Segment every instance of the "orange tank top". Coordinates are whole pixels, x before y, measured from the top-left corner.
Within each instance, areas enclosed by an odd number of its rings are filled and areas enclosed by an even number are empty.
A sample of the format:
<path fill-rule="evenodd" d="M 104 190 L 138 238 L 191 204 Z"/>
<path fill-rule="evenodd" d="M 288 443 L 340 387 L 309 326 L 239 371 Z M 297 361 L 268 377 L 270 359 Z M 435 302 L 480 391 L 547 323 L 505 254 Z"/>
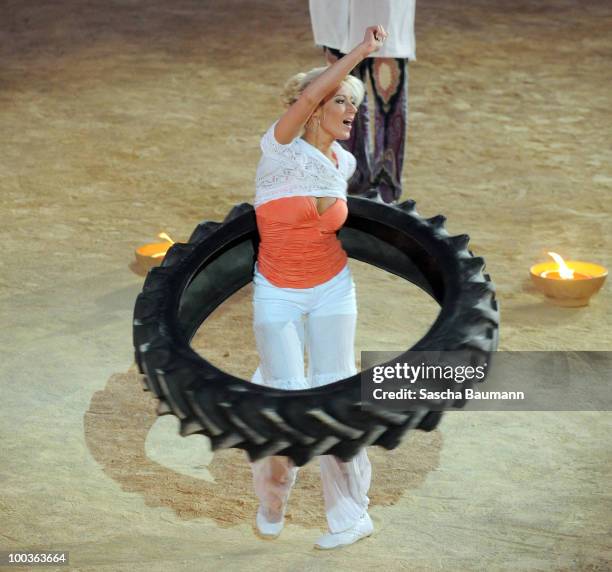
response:
<path fill-rule="evenodd" d="M 290 288 L 310 288 L 325 282 L 340 272 L 347 263 L 347 255 L 335 233 L 346 221 L 348 210 L 346 201 L 338 199 L 320 215 L 316 206 L 316 197 L 298 196 L 278 199 L 265 203 L 256 209 L 256 217 L 260 240 L 257 263 L 259 272 L 270 282 L 276 286 Z"/>

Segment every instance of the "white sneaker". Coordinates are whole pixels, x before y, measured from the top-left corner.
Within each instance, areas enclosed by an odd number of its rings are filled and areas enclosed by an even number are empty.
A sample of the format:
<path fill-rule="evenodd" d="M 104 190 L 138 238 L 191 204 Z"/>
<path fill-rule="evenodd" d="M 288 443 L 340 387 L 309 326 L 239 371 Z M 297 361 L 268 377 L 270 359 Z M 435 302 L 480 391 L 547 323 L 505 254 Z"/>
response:
<path fill-rule="evenodd" d="M 358 522 L 351 528 L 345 531 L 338 533 L 328 533 L 319 538 L 314 548 L 324 550 L 333 549 L 352 544 L 363 538 L 370 536 L 374 529 L 371 519 L 367 513 L 364 513 Z"/>
<path fill-rule="evenodd" d="M 277 538 L 280 534 L 284 526 L 284 516 L 279 523 L 278 521 L 273 523 L 268 521 L 263 514 L 260 506 L 258 509 L 256 516 L 256 523 L 259 535 L 265 539 L 271 540 Z"/>

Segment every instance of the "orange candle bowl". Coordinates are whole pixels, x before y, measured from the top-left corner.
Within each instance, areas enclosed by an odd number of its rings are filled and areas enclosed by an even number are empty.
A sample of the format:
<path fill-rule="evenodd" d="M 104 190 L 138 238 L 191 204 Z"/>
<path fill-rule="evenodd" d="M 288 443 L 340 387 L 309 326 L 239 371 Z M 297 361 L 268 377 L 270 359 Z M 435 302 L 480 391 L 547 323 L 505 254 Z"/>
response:
<path fill-rule="evenodd" d="M 159 237 L 167 239 L 164 242 L 147 244 L 139 247 L 135 250 L 135 259 L 129 266 L 132 271 L 141 276 L 145 276 L 152 267 L 160 266 L 168 250 L 174 243 L 166 233 L 160 233 Z"/>
<path fill-rule="evenodd" d="M 565 307 L 579 307 L 588 305 L 591 297 L 600 290 L 604 283 L 608 273 L 606 268 L 597 264 L 581 261 L 565 261 L 565 265 L 574 272 L 574 278 L 560 278 L 558 262 L 546 262 L 533 265 L 530 269 L 531 279 L 537 289 L 543 293 L 554 304 Z"/>

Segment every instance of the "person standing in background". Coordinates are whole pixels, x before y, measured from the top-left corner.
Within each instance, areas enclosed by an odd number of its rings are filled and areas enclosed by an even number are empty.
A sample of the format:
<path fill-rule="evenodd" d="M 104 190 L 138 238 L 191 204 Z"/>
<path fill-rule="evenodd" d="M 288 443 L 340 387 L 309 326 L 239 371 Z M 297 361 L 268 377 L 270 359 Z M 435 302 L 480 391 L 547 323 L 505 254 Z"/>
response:
<path fill-rule="evenodd" d="M 349 140 L 341 142 L 357 159 L 357 170 L 349 182 L 348 194 L 362 195 L 372 188 L 376 189 L 384 202 L 389 203 L 397 202 L 402 194 L 401 177 L 407 128 L 408 98 L 408 62 L 416 59 L 414 30 L 415 0 L 309 0 L 310 15 L 315 44 L 322 46 L 329 64 L 351 51 L 362 39 L 363 30 L 373 22 L 380 22 L 388 33 L 388 39 L 380 50 L 360 63 L 352 72 L 365 83 L 370 83 L 374 97 L 374 150 L 372 154 L 370 139 L 370 116 L 367 95 L 359 109 Z"/>

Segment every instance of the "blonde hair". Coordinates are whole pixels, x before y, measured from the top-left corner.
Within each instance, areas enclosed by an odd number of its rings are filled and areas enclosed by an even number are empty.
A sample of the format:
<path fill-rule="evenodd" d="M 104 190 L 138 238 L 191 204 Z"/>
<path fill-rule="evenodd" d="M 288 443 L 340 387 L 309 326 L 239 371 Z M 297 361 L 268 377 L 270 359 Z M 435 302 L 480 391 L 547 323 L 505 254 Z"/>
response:
<path fill-rule="evenodd" d="M 281 97 L 283 104 L 287 107 L 291 106 L 299 97 L 309 84 L 325 72 L 329 68 L 326 66 L 314 68 L 305 73 L 299 73 L 291 77 L 285 84 Z M 365 92 L 365 87 L 362 81 L 352 75 L 347 75 L 341 83 L 349 87 L 356 100 L 355 105 L 359 106 L 363 100 Z"/>

